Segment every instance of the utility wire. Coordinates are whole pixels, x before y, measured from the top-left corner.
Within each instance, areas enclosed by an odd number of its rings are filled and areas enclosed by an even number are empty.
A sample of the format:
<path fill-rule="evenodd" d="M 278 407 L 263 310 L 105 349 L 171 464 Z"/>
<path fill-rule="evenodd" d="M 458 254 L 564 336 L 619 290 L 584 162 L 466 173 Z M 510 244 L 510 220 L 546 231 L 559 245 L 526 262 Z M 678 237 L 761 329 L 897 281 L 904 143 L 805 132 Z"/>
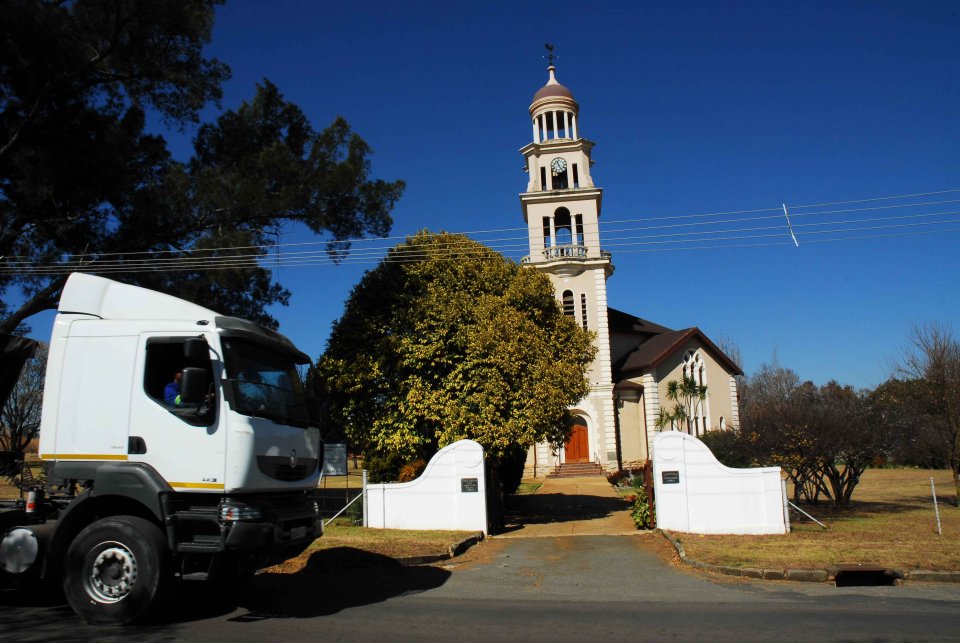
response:
<path fill-rule="evenodd" d="M 0 260 L 0 275 L 53 275 L 80 270 L 107 272 L 205 270 L 244 267 L 271 267 L 368 263 L 383 261 L 413 261 L 443 253 L 449 256 L 475 256 L 482 253 L 463 252 L 473 247 L 470 242 L 431 243 L 416 251 L 402 245 L 402 257 L 393 253 L 399 252 L 386 243 L 391 240 L 408 239 L 410 235 L 372 239 L 353 239 L 340 242 L 323 241 L 213 248 L 167 249 L 152 251 L 89 253 L 57 262 L 39 263 L 20 257 L 8 257 Z M 669 244 L 673 250 L 681 243 L 707 242 L 711 248 L 730 247 L 719 243 L 782 236 L 777 234 L 762 235 L 746 233 L 785 230 L 785 226 L 728 227 L 737 223 L 756 223 L 781 217 L 777 215 L 729 218 L 721 220 L 674 223 L 660 225 L 605 229 L 603 237 L 604 247 L 617 247 L 619 252 L 624 252 L 635 246 Z M 796 228 L 822 227 L 827 229 L 815 231 L 802 230 L 797 233 L 805 235 L 872 231 L 880 229 L 948 225 L 957 221 L 946 220 L 879 226 L 865 225 L 885 221 L 908 221 L 957 214 L 959 210 L 905 214 L 897 216 L 838 220 L 795 224 Z M 501 236 L 482 240 L 476 236 L 522 231 L 526 233 L 528 228 L 499 228 L 458 233 L 509 256 L 519 256 L 528 250 L 528 236 Z M 960 203 L 960 199 L 943 200 L 795 213 L 793 217 L 814 216 Z M 779 212 L 779 208 L 701 214 L 623 219 L 619 223 L 641 223 L 771 212 Z M 789 209 L 815 208 L 956 193 L 959 189 L 806 205 L 791 205 Z M 655 230 L 677 230 L 669 233 L 625 236 L 623 232 L 647 232 Z M 332 245 L 335 250 L 289 250 Z M 337 252 L 336 247 L 343 244 L 358 245 L 347 250 Z M 578 226 L 578 231 L 593 234 L 592 226 Z M 843 225 L 861 226 L 854 228 L 838 228 Z M 752 247 L 757 244 L 749 243 L 738 247 Z"/>

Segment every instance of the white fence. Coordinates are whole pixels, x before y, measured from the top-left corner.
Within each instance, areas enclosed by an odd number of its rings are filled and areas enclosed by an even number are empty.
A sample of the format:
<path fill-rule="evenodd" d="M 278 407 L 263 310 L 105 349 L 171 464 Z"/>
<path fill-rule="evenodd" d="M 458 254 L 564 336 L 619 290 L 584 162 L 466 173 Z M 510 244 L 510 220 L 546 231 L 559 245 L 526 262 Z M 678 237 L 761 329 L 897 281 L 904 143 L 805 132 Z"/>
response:
<path fill-rule="evenodd" d="M 685 433 L 670 431 L 655 435 L 653 447 L 653 468 L 657 526 L 662 529 L 704 534 L 783 534 L 789 531 L 785 486 L 778 467 L 735 469 L 722 465 L 701 441 Z"/>
<path fill-rule="evenodd" d="M 486 486 L 483 448 L 475 441 L 461 440 L 441 449 L 430 461 L 421 476 L 408 483 L 366 484 L 364 502 L 365 527 L 423 530 L 470 530 L 487 532 Z"/>

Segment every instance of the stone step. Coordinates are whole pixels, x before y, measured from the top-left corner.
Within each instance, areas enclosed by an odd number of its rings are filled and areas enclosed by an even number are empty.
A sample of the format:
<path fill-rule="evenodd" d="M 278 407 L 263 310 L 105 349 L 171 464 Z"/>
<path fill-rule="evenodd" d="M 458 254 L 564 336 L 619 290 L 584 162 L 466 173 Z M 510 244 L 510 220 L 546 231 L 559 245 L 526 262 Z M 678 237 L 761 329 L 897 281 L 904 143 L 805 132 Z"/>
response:
<path fill-rule="evenodd" d="M 603 475 L 603 470 L 597 463 L 566 463 L 558 466 L 547 477 L 561 478 L 594 476 Z"/>

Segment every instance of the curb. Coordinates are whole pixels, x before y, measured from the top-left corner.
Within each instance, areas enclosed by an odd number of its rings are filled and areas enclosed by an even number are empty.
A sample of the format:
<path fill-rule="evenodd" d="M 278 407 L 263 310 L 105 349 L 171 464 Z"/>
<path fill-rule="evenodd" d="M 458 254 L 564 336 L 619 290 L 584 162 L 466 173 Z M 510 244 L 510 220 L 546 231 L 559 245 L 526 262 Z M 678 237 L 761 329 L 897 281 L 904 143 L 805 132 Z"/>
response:
<path fill-rule="evenodd" d="M 420 556 L 415 556 L 395 558 L 394 560 L 402 566 L 413 566 L 429 564 L 440 562 L 454 558 L 461 555 L 474 545 L 482 541 L 485 537 L 482 532 L 461 541 L 451 544 L 445 553 Z"/>
<path fill-rule="evenodd" d="M 697 569 L 730 576 L 764 580 L 807 582 L 836 582 L 837 573 L 856 570 L 861 566 L 857 565 L 838 566 L 827 569 L 805 568 L 767 569 L 736 567 L 705 563 L 688 558 L 680 541 L 676 539 L 667 532 L 657 529 L 673 547 L 684 564 Z M 917 570 L 902 571 L 896 570 L 883 570 L 870 566 L 862 566 L 864 571 L 879 571 L 893 577 L 895 584 L 908 581 L 925 582 L 960 583 L 960 571 L 939 571 Z"/>

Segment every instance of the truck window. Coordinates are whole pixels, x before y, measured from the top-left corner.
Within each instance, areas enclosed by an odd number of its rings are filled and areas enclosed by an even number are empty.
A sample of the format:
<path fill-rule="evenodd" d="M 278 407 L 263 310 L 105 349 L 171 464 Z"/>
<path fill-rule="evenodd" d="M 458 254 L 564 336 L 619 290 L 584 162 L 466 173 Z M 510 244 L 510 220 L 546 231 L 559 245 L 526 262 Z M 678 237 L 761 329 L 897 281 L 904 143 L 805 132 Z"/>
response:
<path fill-rule="evenodd" d="M 146 347 L 146 354 L 143 386 L 147 395 L 163 406 L 172 410 L 177 408 L 177 404 L 172 404 L 165 400 L 165 389 L 185 366 L 195 366 L 203 368 L 207 371 L 207 378 L 211 385 L 211 392 L 214 392 L 212 385 L 213 381 L 213 371 L 212 364 L 208 358 L 203 364 L 186 364 L 184 356 L 184 338 L 157 337 L 148 339 Z M 186 421 L 196 425 L 197 417 L 191 418 L 180 416 Z M 204 420 L 203 424 L 209 423 Z"/>
<path fill-rule="evenodd" d="M 231 338 L 224 341 L 224 350 L 227 385 L 232 389 L 228 400 L 233 410 L 245 415 L 270 419 L 277 423 L 306 428 L 309 422 L 305 393 L 295 364 L 289 356 L 247 340 Z"/>

